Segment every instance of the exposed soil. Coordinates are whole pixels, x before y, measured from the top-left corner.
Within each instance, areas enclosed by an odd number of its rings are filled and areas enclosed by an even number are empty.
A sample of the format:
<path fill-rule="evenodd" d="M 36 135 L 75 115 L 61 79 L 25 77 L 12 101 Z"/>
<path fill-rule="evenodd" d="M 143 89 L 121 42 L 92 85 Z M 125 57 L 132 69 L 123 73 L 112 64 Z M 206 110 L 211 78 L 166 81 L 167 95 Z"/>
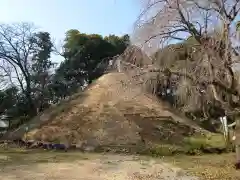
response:
<path fill-rule="evenodd" d="M 129 145 L 130 144 L 142 145 L 142 141 L 156 144 L 169 143 L 183 143 L 184 138 L 191 136 L 196 132 L 206 132 L 188 119 L 179 116 L 167 108 L 167 105 L 160 102 L 155 98 L 149 95 L 145 94 L 141 88 L 135 85 L 134 81 L 130 79 L 126 74 L 120 73 L 111 73 L 102 76 L 86 89 L 82 94 L 76 95 L 69 101 L 48 110 L 17 130 L 8 134 L 8 137 L 14 137 L 23 138 L 25 133 L 25 127 L 28 126 L 30 131 L 28 132 L 26 137 L 33 140 L 69 144 L 77 144 L 86 143 L 92 146 L 104 145 L 121 144 Z"/>
<path fill-rule="evenodd" d="M 148 159 L 143 159 L 139 157 L 135 156 L 106 155 L 91 155 L 84 159 L 76 160 L 77 158 L 71 162 L 67 161 L 63 161 L 57 162 L 58 158 L 50 156 L 47 160 L 46 155 L 42 154 L 42 162 L 38 158 L 34 164 L 31 160 L 23 162 L 19 165 L 12 163 L 5 165 L 1 165 L 0 174 L 1 172 L 1 180 L 16 180 L 20 179 L 29 180 L 35 179 L 36 180 L 93 180 L 161 180 L 197 180 L 198 178 L 191 176 L 187 175 L 184 171 L 167 163 L 161 162 L 160 160 Z M 7 156 L 0 155 L 2 159 L 7 158 Z M 50 162 L 54 160 L 55 158 L 56 162 Z M 72 158 L 68 159 L 71 160 Z M 49 162 L 45 161 L 48 160 Z"/>

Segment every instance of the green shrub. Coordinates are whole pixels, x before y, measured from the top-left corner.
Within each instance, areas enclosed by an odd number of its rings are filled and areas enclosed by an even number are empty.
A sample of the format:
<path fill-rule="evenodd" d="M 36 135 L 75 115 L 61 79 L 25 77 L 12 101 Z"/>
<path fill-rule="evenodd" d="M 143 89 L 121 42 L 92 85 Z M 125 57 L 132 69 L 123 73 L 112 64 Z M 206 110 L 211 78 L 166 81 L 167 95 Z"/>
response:
<path fill-rule="evenodd" d="M 141 154 L 143 154 L 153 156 L 155 157 L 160 156 L 169 156 L 179 154 L 183 154 L 184 152 L 184 150 L 180 147 L 173 145 L 165 144 L 161 144 L 163 145 L 155 145 L 149 148 L 144 151 L 141 152 Z"/>
<path fill-rule="evenodd" d="M 218 153 L 227 152 L 226 144 L 225 144 L 223 136 L 220 134 L 207 134 L 209 135 L 196 136 L 188 137 L 184 139 L 182 145 L 167 144 L 157 145 L 152 145 L 151 147 L 146 149 L 139 154 L 142 154 L 149 155 L 154 157 L 159 156 L 168 156 L 180 154 L 197 155 L 199 155 L 203 153 Z"/>

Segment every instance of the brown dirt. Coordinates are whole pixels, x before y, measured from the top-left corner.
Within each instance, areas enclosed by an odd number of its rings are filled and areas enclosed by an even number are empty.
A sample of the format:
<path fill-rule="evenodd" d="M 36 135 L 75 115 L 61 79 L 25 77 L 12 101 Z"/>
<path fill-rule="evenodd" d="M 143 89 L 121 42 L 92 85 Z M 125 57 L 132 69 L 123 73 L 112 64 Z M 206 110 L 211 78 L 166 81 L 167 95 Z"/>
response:
<path fill-rule="evenodd" d="M 133 179 L 140 180 L 145 179 L 149 180 L 162 179 L 167 179 L 191 180 L 196 176 L 203 180 L 240 180 L 240 171 L 235 169 L 234 164 L 236 161 L 236 157 L 234 153 L 223 154 L 219 155 L 215 154 L 198 156 L 187 156 L 183 155 L 173 156 L 168 156 L 155 158 L 147 156 L 135 156 L 105 154 L 70 152 L 65 152 L 55 151 L 27 150 L 16 148 L 12 148 L 4 149 L 0 148 L 0 167 L 1 179 L 6 180 L 27 179 L 46 179 L 50 180 L 59 179 L 67 179 L 71 180 L 80 179 L 89 179 L 93 180 L 97 178 L 102 179 L 119 179 L 124 180 Z"/>
<path fill-rule="evenodd" d="M 191 173 L 191 174 L 201 178 L 203 180 L 240 180 L 240 171 L 235 169 L 234 163 L 235 165 L 236 161 L 236 154 L 234 153 L 230 153 L 226 154 L 216 155 L 210 154 L 212 155 L 196 156 L 182 156 L 166 157 L 165 160 L 167 162 L 184 169 Z"/>
<path fill-rule="evenodd" d="M 40 116 L 35 118 L 30 123 L 23 126 L 8 135 L 8 137 L 24 137 L 24 127 L 29 126 L 30 131 L 26 137 L 30 139 L 55 142 L 68 144 L 87 143 L 94 146 L 100 145 L 121 144 L 135 144 L 142 143 L 142 139 L 146 140 L 153 143 L 182 143 L 183 138 L 192 135 L 197 131 L 206 132 L 187 118 L 176 115 L 167 105 L 160 102 L 155 98 L 149 95 L 143 93 L 142 89 L 137 86 L 127 75 L 120 73 L 110 73 L 101 77 L 88 88 L 85 92 L 77 94 L 68 101 L 48 110 Z"/>
<path fill-rule="evenodd" d="M 103 155 L 91 155 L 84 159 L 79 160 L 76 156 L 74 161 L 70 162 L 66 160 L 58 162 L 58 157 L 54 158 L 56 162 L 50 162 L 54 159 L 50 155 L 48 158 L 49 162 L 38 162 L 38 161 L 30 163 L 31 161 L 21 164 L 10 164 L 2 166 L 0 170 L 2 180 L 15 180 L 19 179 L 30 180 L 34 179 L 37 180 L 41 180 L 45 179 L 50 180 L 94 180 L 157 180 L 161 179 L 164 180 L 197 180 L 198 178 L 192 176 L 188 176 L 184 171 L 167 163 L 162 162 L 158 160 L 150 159 L 145 160 L 139 157 L 135 156 Z M 46 153 L 41 155 L 43 159 L 46 155 Z M 28 155 L 25 155 L 27 159 Z"/>

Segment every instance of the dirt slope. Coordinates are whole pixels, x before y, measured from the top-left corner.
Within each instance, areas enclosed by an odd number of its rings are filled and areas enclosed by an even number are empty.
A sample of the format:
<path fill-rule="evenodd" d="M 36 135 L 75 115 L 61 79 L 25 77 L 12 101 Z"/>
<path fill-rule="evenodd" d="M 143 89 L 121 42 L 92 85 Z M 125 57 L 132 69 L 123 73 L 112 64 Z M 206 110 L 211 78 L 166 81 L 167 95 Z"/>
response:
<path fill-rule="evenodd" d="M 125 74 L 119 73 L 109 73 L 101 77 L 90 86 L 85 92 L 75 95 L 68 101 L 64 102 L 57 106 L 49 109 L 42 114 L 31 121 L 31 122 L 8 134 L 6 138 L 16 138 L 24 136 L 25 128 L 27 125 L 30 130 L 26 136 L 28 139 L 39 140 L 50 142 L 73 144 L 86 143 L 94 146 L 103 145 L 119 145 L 140 144 L 144 141 L 154 143 L 168 143 L 181 144 L 186 136 L 190 136 L 197 132 L 204 131 L 191 121 L 185 118 L 179 116 L 170 111 L 168 106 L 158 101 L 153 97 L 142 93 L 142 89 L 134 85 Z"/>

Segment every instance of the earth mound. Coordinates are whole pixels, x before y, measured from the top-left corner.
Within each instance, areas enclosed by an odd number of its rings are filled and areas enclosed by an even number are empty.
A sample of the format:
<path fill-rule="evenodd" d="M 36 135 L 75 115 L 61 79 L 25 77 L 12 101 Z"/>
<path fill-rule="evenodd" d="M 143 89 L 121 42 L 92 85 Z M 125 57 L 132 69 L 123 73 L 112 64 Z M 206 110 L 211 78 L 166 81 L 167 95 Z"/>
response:
<path fill-rule="evenodd" d="M 100 146 L 128 145 L 149 144 L 173 144 L 180 145 L 184 143 L 184 138 L 206 132 L 190 120 L 173 112 L 168 105 L 161 102 L 154 97 L 150 95 L 143 93 L 142 89 L 133 83 L 125 73 L 110 73 L 102 76 L 91 85 L 83 92 L 75 95 L 69 100 L 49 109 L 28 123 L 22 126 L 18 129 L 8 134 L 8 139 L 15 139 L 20 137 L 29 140 L 70 144 L 68 145 L 76 144 L 80 146 L 84 143 L 95 147 Z M 27 126 L 28 132 L 24 132 Z"/>

